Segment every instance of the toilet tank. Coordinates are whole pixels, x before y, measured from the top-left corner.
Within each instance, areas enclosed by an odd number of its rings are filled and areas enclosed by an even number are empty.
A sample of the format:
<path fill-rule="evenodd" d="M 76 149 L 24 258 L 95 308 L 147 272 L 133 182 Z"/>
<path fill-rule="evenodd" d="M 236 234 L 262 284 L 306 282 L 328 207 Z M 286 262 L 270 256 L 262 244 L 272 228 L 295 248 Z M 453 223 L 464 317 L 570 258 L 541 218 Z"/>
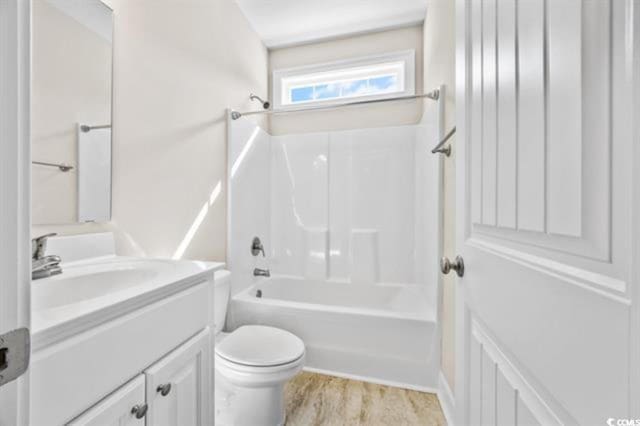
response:
<path fill-rule="evenodd" d="M 226 316 L 230 293 L 231 277 L 231 271 L 226 270 L 215 271 L 214 278 L 214 335 L 216 335 L 223 330 L 225 323 Z"/>

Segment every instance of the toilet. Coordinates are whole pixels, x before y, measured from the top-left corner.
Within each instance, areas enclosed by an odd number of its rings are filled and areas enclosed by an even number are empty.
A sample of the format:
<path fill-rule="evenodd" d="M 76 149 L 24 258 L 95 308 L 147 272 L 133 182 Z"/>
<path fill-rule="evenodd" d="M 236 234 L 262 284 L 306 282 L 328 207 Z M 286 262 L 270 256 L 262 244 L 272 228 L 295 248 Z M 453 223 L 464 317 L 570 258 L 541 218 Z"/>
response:
<path fill-rule="evenodd" d="M 215 338 L 214 355 L 215 377 L 215 407 L 216 425 L 233 426 L 270 426 L 283 425 L 285 421 L 284 390 L 285 383 L 301 371 L 304 365 L 305 349 L 303 341 L 292 333 L 277 328 L 259 325 L 245 325 L 228 334 L 223 332 L 229 299 L 231 279 L 230 271 L 216 271 L 214 283 L 214 322 Z"/>

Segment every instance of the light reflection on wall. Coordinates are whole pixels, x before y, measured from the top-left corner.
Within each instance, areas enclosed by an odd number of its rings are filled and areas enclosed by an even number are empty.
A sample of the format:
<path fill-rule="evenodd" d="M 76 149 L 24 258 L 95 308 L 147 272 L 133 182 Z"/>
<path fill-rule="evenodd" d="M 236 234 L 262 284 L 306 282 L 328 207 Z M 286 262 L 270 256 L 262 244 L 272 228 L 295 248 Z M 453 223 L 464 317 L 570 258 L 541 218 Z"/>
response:
<path fill-rule="evenodd" d="M 212 191 L 207 202 L 205 202 L 186 234 L 173 255 L 171 259 L 181 259 L 189 246 L 208 213 L 210 208 L 216 201 L 220 195 L 222 182 L 218 180 L 218 182 Z"/>

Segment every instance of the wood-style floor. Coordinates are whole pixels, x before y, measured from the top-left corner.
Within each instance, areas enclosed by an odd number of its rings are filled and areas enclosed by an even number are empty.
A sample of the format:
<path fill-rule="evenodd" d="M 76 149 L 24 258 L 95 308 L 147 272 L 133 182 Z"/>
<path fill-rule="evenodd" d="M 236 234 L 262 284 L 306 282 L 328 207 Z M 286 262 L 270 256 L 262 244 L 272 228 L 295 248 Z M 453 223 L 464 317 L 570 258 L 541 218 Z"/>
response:
<path fill-rule="evenodd" d="M 373 384 L 318 374 L 303 372 L 298 375 L 285 386 L 285 398 L 287 414 L 286 426 L 349 426 L 353 425 L 372 426 L 410 426 L 415 425 L 426 426 L 447 425 L 437 397 L 432 394 Z"/>

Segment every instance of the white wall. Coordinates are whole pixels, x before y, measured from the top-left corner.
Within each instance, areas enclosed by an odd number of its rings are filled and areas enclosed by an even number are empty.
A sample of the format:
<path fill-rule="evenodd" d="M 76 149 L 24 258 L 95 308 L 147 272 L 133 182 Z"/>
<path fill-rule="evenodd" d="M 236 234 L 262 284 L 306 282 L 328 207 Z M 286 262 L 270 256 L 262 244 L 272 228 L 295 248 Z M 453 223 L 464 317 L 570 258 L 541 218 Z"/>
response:
<path fill-rule="evenodd" d="M 224 260 L 226 256 L 226 108 L 247 109 L 252 106 L 248 100 L 248 92 L 266 93 L 268 55 L 266 49 L 233 1 L 178 0 L 113 0 L 115 22 L 114 30 L 113 203 L 113 221 L 107 224 L 33 228 L 33 234 L 51 230 L 68 234 L 108 229 L 116 229 L 120 253 L 215 260 Z"/>
<path fill-rule="evenodd" d="M 424 81 L 425 87 L 434 87 L 442 84 L 446 84 L 445 103 L 445 129 L 450 129 L 455 123 L 455 0 L 430 0 L 424 26 Z M 444 277 L 443 298 L 441 308 L 442 328 L 442 369 L 449 384 L 453 387 L 454 382 L 455 344 L 455 281 L 453 273 Z M 452 156 L 444 160 L 444 254 L 450 258 L 455 258 L 456 254 L 455 245 L 455 159 L 456 145 L 454 136 L 451 140 L 452 148 Z M 426 101 L 425 108 L 431 107 L 433 103 Z"/>
<path fill-rule="evenodd" d="M 74 169 L 65 173 L 55 168 L 38 165 L 32 166 L 32 222 L 37 224 L 72 223 L 76 221 L 78 208 L 77 199 L 77 123 L 102 124 L 109 123 L 111 119 L 111 43 L 45 0 L 33 2 L 33 28 L 32 121 L 32 160 L 74 165 Z"/>
<path fill-rule="evenodd" d="M 416 93 L 422 93 L 423 89 L 422 62 L 423 40 L 421 25 L 392 30 L 280 49 L 270 50 L 270 75 L 273 70 L 328 62 L 376 54 L 412 49 L 416 51 Z M 317 112 L 308 112 L 275 116 L 271 116 L 271 133 L 275 135 L 351 129 L 409 124 L 417 124 L 422 114 L 422 101 L 405 101 L 370 105 L 363 107 L 353 107 Z"/>

